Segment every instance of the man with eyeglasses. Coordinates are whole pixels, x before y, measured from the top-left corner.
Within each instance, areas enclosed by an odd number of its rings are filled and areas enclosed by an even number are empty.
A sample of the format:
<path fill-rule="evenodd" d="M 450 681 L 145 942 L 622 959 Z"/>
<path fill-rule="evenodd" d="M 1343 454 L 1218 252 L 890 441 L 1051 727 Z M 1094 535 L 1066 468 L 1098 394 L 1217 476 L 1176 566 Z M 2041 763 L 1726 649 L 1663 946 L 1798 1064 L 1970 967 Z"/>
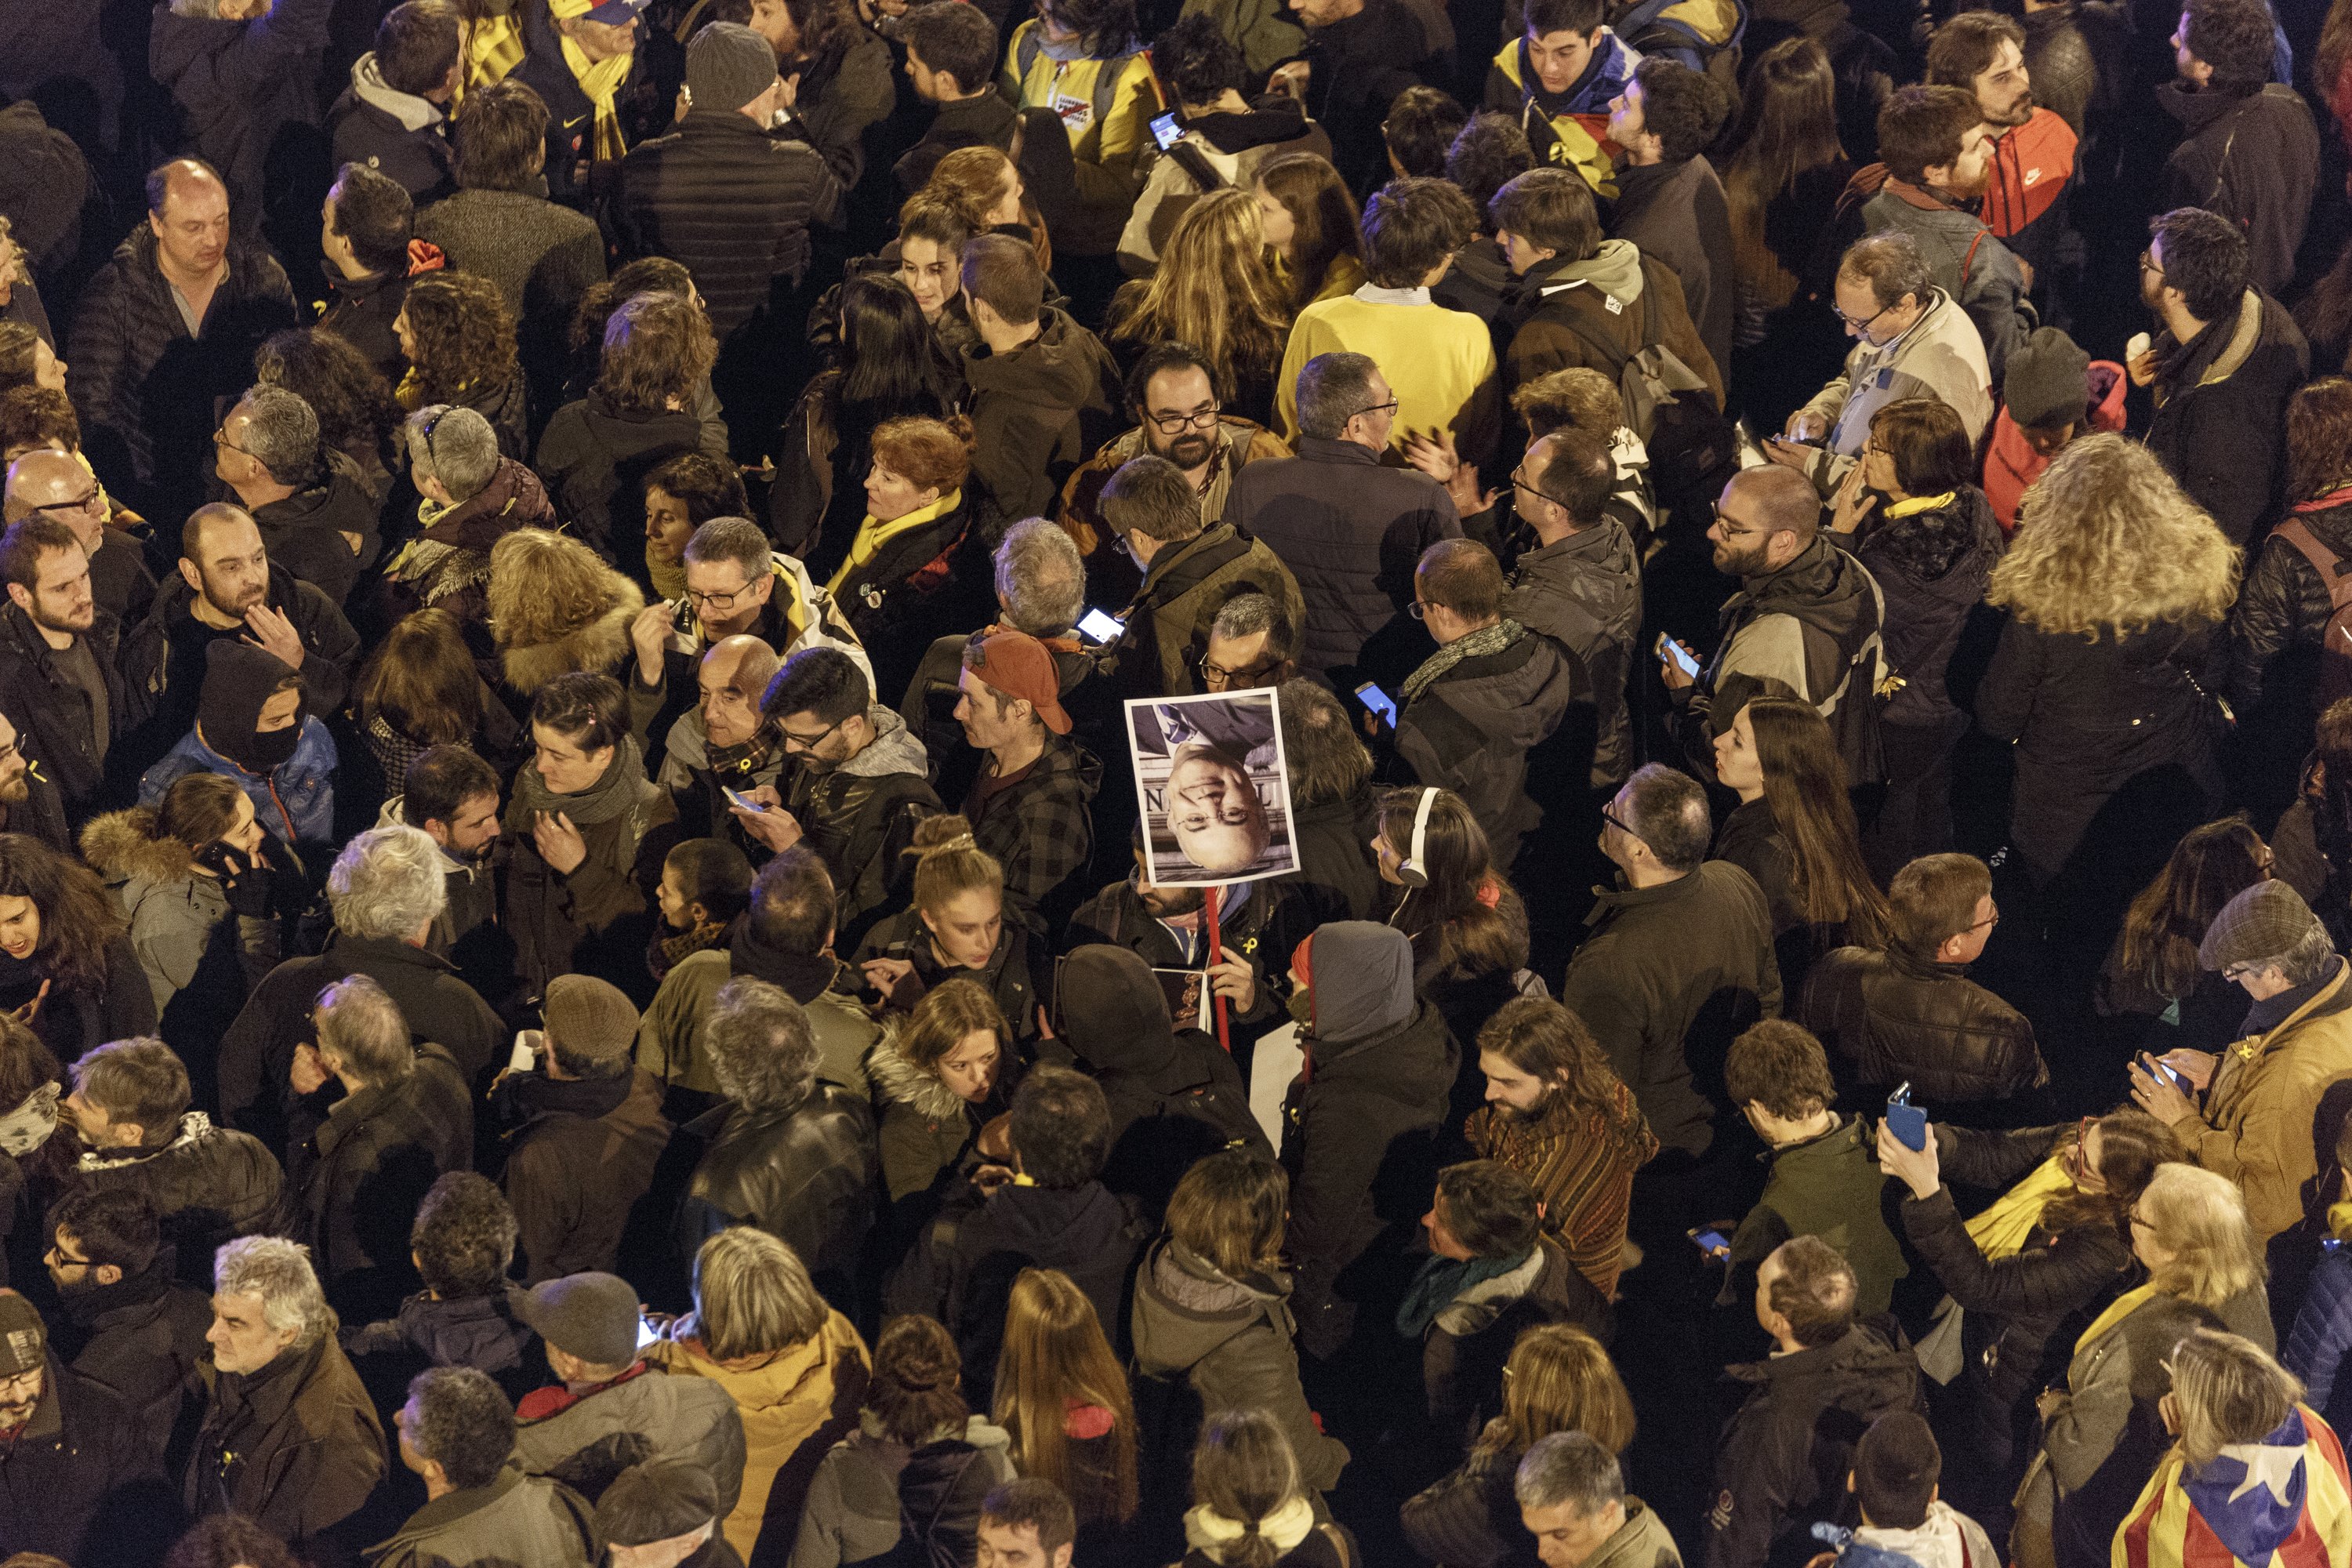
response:
<path fill-rule="evenodd" d="M 702 656 L 697 667 L 698 699 L 669 725 L 656 781 L 669 793 L 678 813 L 681 837 L 721 837 L 735 843 L 748 854 L 761 855 L 761 845 L 731 815 L 727 788 L 767 802 L 789 763 L 780 738 L 761 714 L 761 697 L 782 663 L 772 647 L 754 636 L 740 635 L 719 639 Z"/>
<path fill-rule="evenodd" d="M 211 1311 L 205 1294 L 173 1279 L 174 1253 L 165 1249 L 159 1217 L 148 1194 L 129 1188 L 102 1191 L 71 1190 L 50 1207 L 43 1220 L 50 1241 L 43 1260 L 58 1296 L 59 1321 L 53 1331 L 52 1347 L 80 1373 L 113 1389 L 159 1433 L 176 1420 L 185 1378 L 205 1357 Z"/>
<path fill-rule="evenodd" d="M 780 801 L 772 784 L 751 793 L 762 809 L 730 808 L 742 831 L 774 853 L 804 842 L 824 859 L 840 897 L 835 921 L 843 942 L 853 945 L 892 899 L 901 861 L 918 822 L 944 809 L 929 781 L 927 750 L 898 713 L 876 702 L 870 682 L 858 665 L 835 647 L 809 647 L 793 655 L 768 685 L 761 710 L 791 766 L 786 797 Z"/>
<path fill-rule="evenodd" d="M 1892 230 L 1865 236 L 1845 250 L 1834 280 L 1832 307 L 1855 342 L 1839 375 L 1790 417 L 1785 435 L 1765 440 L 1762 453 L 1769 461 L 1804 473 L 1824 498 L 1833 493 L 1861 453 L 1876 411 L 1889 403 L 1914 397 L 1938 398 L 1958 412 L 1972 444 L 1992 417 L 1991 379 L 1979 327 L 1945 289 L 1936 286 L 1917 239 L 1905 231 Z"/>
<path fill-rule="evenodd" d="M 66 818 L 61 795 L 53 780 L 36 773 L 19 743 L 19 731 L 4 710 L 0 712 L 0 831 L 22 833 L 37 838 L 69 858 L 79 853 Z"/>
<path fill-rule="evenodd" d="M 2338 1115 L 2323 1112 L 2352 1074 L 2352 973 L 2321 921 L 2289 883 L 2266 878 L 2240 891 L 2216 916 L 2199 946 L 2200 963 L 2244 989 L 2252 1003 L 2240 1028 L 2241 1038 L 2218 1055 L 2182 1048 L 2157 1059 L 2144 1054 L 2127 1068 L 2132 1099 L 2172 1131 L 2192 1162 L 2235 1183 L 2244 1192 L 2248 1223 L 2263 1243 L 2303 1223 L 2307 1194 L 2331 1186 Z"/>
<path fill-rule="evenodd" d="M 1971 856 L 1948 852 L 1915 859 L 1895 873 L 1887 889 L 1893 938 L 1884 950 L 1845 945 L 1822 957 L 1809 974 L 1795 1016 L 1817 1036 L 1838 1065 L 1840 1082 L 1864 1086 L 1881 1096 L 1907 1081 L 1923 1105 L 1974 1107 L 1958 1120 L 1972 1127 L 2033 1127 L 2050 1120 L 2053 1110 L 2046 1089 L 2049 1077 L 2030 1022 L 2006 1001 L 1967 977 L 2000 920 L 1989 867 Z"/>
<path fill-rule="evenodd" d="M 1127 398 L 1139 425 L 1109 441 L 1073 474 L 1062 491 L 1058 521 L 1088 553 L 1090 571 L 1108 599 L 1129 593 L 1133 573 L 1117 551 L 1097 548 L 1114 542 L 1101 515 L 1100 494 L 1112 474 L 1129 459 L 1145 454 L 1172 462 L 1192 486 L 1202 524 L 1213 524 L 1223 518 L 1234 479 L 1246 463 L 1289 456 L 1289 449 L 1277 437 L 1249 420 L 1226 413 L 1216 395 L 1211 367 L 1197 350 L 1174 342 L 1150 348 L 1126 380 Z"/>
<path fill-rule="evenodd" d="M 59 450 L 37 448 L 21 455 L 8 469 L 5 500 L 0 513 L 10 525 L 35 514 L 51 518 L 72 529 L 89 557 L 93 593 L 100 605 L 127 625 L 143 617 L 153 599 L 157 585 L 138 542 L 126 533 L 107 526 L 111 509 L 107 494 L 88 466 L 77 457 Z"/>
<path fill-rule="evenodd" d="M 120 1394 L 68 1369 L 50 1351 L 46 1325 L 29 1300 L 11 1290 L 0 1294 L 0 1541 L 13 1552 L 47 1553 L 79 1563 L 151 1562 L 165 1544 L 163 1515 L 154 1497 L 133 1494 L 161 1489 L 160 1435 L 152 1439 Z"/>
<path fill-rule="evenodd" d="M 1192 482 L 1171 461 L 1148 455 L 1131 458 L 1114 474 L 1101 494 L 1101 511 L 1118 545 L 1142 574 L 1141 587 L 1120 616 L 1126 629 L 1103 661 L 1128 693 L 1140 697 L 1197 693 L 1196 667 L 1219 605 L 1235 595 L 1248 591 L 1272 597 L 1295 624 L 1305 617 L 1305 605 L 1291 572 L 1265 542 L 1241 535 L 1229 521 L 1204 527 Z"/>
<path fill-rule="evenodd" d="M 215 433 L 215 474 L 258 526 L 272 558 L 299 579 L 320 586 L 339 606 L 346 603 L 362 572 L 373 564 L 381 548 L 379 504 L 357 466 L 348 456 L 322 445 L 319 420 L 306 400 L 288 388 L 263 383 L 247 389 Z"/>
<path fill-rule="evenodd" d="M 1210 626 L 1206 646 L 1197 659 L 1201 690 L 1214 693 L 1239 691 L 1282 686 L 1297 674 L 1299 620 L 1266 594 L 1251 592 L 1235 595 L 1220 606 Z"/>

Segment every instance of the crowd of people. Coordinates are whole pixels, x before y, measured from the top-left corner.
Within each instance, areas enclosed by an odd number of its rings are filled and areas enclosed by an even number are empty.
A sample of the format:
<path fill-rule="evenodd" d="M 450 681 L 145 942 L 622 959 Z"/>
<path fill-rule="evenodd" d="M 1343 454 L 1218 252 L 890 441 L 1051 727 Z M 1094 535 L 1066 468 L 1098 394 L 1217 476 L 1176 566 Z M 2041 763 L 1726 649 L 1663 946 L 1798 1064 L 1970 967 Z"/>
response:
<path fill-rule="evenodd" d="M 1680 0 L 20 0 L 0 32 L 0 1568 L 2337 1568 L 2352 1560 L 2352 1 Z"/>

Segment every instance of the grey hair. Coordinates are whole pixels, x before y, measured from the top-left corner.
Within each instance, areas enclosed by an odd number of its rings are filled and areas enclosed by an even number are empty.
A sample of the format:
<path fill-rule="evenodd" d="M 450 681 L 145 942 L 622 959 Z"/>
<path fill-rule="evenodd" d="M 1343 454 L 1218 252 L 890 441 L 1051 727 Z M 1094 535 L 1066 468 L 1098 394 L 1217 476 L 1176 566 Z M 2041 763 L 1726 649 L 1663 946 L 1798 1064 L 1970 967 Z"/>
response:
<path fill-rule="evenodd" d="M 704 1043 L 722 1094 L 748 1109 L 761 1110 L 787 1109 L 808 1096 L 816 1078 L 817 1057 L 813 1027 L 803 1009 L 781 986 L 742 976 L 729 982 L 717 992 L 705 1022 Z"/>
<path fill-rule="evenodd" d="M 1531 1446 L 1517 1465 L 1514 1478 L 1514 1496 L 1521 1510 L 1546 1510 L 1568 1506 L 1579 1519 L 1588 1519 L 1614 1503 L 1622 1503 L 1625 1496 L 1622 1470 L 1616 1457 L 1588 1434 L 1574 1429 L 1549 1434 Z"/>
<path fill-rule="evenodd" d="M 261 1299 L 265 1321 L 274 1331 L 295 1331 L 294 1349 L 308 1349 L 324 1336 L 332 1320 L 307 1247 L 276 1237 L 252 1236 L 234 1239 L 216 1249 L 215 1269 L 215 1291 L 224 1295 L 253 1294 Z"/>
<path fill-rule="evenodd" d="M 1932 281 L 1930 270 L 1916 240 L 1906 230 L 1885 229 L 1867 235 L 1845 250 L 1838 273 L 1868 283 L 1880 310 L 1891 309 L 1908 294 L 1925 307 Z"/>
<path fill-rule="evenodd" d="M 709 519 L 695 530 L 684 550 L 685 562 L 707 565 L 727 561 L 736 564 L 748 583 L 754 583 L 772 566 L 772 548 L 768 534 L 755 522 L 745 517 L 721 516 Z"/>
<path fill-rule="evenodd" d="M 364 974 L 352 974 L 324 988 L 317 996 L 314 1019 L 320 1051 L 331 1052 L 358 1078 L 370 1085 L 404 1081 L 415 1070 L 415 1056 L 411 1031 L 399 1007 L 377 981 Z"/>
<path fill-rule="evenodd" d="M 249 419 L 244 449 L 281 484 L 302 485 L 308 482 L 318 468 L 320 432 L 318 418 L 308 402 L 298 394 L 275 384 L 262 383 L 248 388 L 239 402 Z"/>
<path fill-rule="evenodd" d="M 2315 919 L 2301 939 L 2283 954 L 2253 962 L 2252 968 L 2256 972 L 2274 966 L 2281 970 L 2291 986 L 2305 986 L 2326 976 L 2333 969 L 2336 952 L 2327 928 Z"/>
<path fill-rule="evenodd" d="M 1007 625 L 1037 637 L 1065 636 L 1073 628 L 1084 606 L 1086 573 L 1083 558 L 1075 542 L 1060 526 L 1043 518 L 1030 518 L 1013 524 L 994 552 L 994 584 Z"/>
<path fill-rule="evenodd" d="M 337 929 L 356 938 L 406 940 L 442 913 L 447 904 L 444 861 L 438 846 L 421 829 L 402 825 L 372 828 L 354 837 L 337 858 L 328 878 L 327 888 Z"/>
<path fill-rule="evenodd" d="M 1212 624 L 1211 638 L 1235 640 L 1262 633 L 1267 633 L 1267 654 L 1283 660 L 1295 659 L 1299 652 L 1299 629 L 1271 595 L 1258 592 L 1245 592 L 1230 598 L 1219 609 Z"/>
<path fill-rule="evenodd" d="M 1298 374 L 1297 394 L 1299 426 L 1303 434 L 1324 439 L 1339 439 L 1350 419 L 1364 410 L 1370 397 L 1371 380 L 1380 367 L 1370 356 L 1356 353 L 1336 352 L 1314 356 Z"/>
<path fill-rule="evenodd" d="M 496 473 L 500 458 L 495 430 L 487 418 L 471 408 L 437 403 L 416 410 L 405 421 L 405 435 L 415 477 L 437 479 L 457 502 L 466 500 L 486 487 Z"/>
<path fill-rule="evenodd" d="M 1626 828 L 1648 846 L 1662 866 L 1679 874 L 1694 870 L 1706 858 L 1711 835 L 1711 820 L 1705 790 L 1696 780 L 1674 769 L 1654 762 L 1635 770 L 1627 782 Z"/>

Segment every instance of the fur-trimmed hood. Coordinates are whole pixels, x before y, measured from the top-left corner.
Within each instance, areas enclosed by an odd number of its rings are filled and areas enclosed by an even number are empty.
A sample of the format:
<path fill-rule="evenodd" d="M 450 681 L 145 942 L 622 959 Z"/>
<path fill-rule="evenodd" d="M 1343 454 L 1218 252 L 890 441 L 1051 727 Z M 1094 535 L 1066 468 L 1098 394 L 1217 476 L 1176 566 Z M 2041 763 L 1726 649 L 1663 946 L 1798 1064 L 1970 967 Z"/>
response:
<path fill-rule="evenodd" d="M 609 568 L 602 568 L 606 608 L 586 623 L 564 626 L 550 619 L 551 601 L 542 585 L 526 583 L 503 584 L 494 574 L 488 590 L 490 619 L 507 683 L 527 697 L 560 675 L 578 671 L 607 672 L 631 656 L 630 626 L 644 606 L 643 593 L 634 582 Z"/>
<path fill-rule="evenodd" d="M 867 1072 L 880 1103 L 904 1102 L 927 1118 L 940 1121 L 964 1113 L 966 1103 L 942 1079 L 908 1060 L 897 1046 L 906 1023 L 902 1016 L 894 1016 L 884 1025 L 884 1033 L 873 1047 L 867 1060 Z"/>
<path fill-rule="evenodd" d="M 157 834 L 155 811 L 141 806 L 95 816 L 83 829 L 79 841 L 83 856 L 100 876 L 110 882 L 142 879 L 159 884 L 174 884 L 194 879 L 194 852 L 180 841 Z"/>

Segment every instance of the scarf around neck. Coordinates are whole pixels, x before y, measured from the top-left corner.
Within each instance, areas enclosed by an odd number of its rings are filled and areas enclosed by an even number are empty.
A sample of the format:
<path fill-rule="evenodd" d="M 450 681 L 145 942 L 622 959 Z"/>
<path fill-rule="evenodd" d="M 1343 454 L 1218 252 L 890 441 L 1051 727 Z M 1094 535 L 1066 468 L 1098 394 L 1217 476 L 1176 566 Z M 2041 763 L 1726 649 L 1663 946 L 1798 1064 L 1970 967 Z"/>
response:
<path fill-rule="evenodd" d="M 1506 1258 L 1456 1260 L 1433 1256 L 1424 1262 L 1413 1280 L 1395 1319 L 1398 1331 L 1406 1339 L 1417 1341 L 1423 1337 L 1443 1310 L 1465 1291 L 1489 1279 L 1512 1272 L 1527 1263 L 1534 1249 L 1530 1247 Z"/>
<path fill-rule="evenodd" d="M 569 36 L 562 37 L 562 48 L 565 63 L 593 108 L 593 156 L 596 162 L 615 162 L 625 157 L 627 150 L 620 130 L 615 98 L 634 62 L 634 50 L 592 63 L 579 45 Z"/>
<path fill-rule="evenodd" d="M 42 1147 L 55 1132 L 58 1119 L 58 1102 L 62 1086 L 52 1080 L 32 1092 L 17 1107 L 0 1117 L 0 1151 L 18 1159 Z"/>
<path fill-rule="evenodd" d="M 889 522 L 878 524 L 870 514 L 864 518 L 843 563 L 825 585 L 828 592 L 838 596 L 846 583 L 874 559 L 883 545 L 898 536 L 955 511 L 962 503 L 961 489 L 957 487 L 929 505 L 918 508 Z"/>
<path fill-rule="evenodd" d="M 1438 649 L 1405 679 L 1402 689 L 1402 699 L 1409 704 L 1425 689 L 1465 659 L 1498 653 L 1512 646 L 1525 635 L 1525 628 L 1517 621 L 1507 617 L 1493 626 L 1478 629 Z"/>
<path fill-rule="evenodd" d="M 632 868 L 651 806 L 663 792 L 646 778 L 639 746 L 634 736 L 624 736 L 614 749 L 614 756 L 602 777 L 583 792 L 562 795 L 549 790 L 537 768 L 526 766 L 519 771 L 503 827 L 509 835 L 527 836 L 540 813 L 565 815 L 574 826 L 583 829 L 591 858 L 603 859 L 613 872 L 625 877 Z M 625 819 L 623 831 L 598 835 L 585 834 L 584 829 Z"/>

